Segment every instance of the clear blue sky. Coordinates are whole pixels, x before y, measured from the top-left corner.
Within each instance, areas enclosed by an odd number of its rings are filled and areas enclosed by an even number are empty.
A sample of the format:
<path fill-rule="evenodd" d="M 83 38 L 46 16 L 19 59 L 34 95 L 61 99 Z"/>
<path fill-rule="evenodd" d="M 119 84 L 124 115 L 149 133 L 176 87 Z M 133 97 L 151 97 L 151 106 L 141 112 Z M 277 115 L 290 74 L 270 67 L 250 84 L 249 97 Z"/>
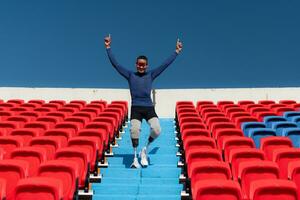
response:
<path fill-rule="evenodd" d="M 173 0 L 156 1 L 130 0 L 125 1 L 119 0 L 92 0 L 86 1 L 80 0 L 2 0 L 0 4 L 0 86 L 55 87 L 128 88 L 127 82 L 110 66 L 103 44 L 103 38 L 106 34 L 111 33 L 113 51 L 120 63 L 133 70 L 136 56 L 144 54 L 149 57 L 150 67 L 156 67 L 174 51 L 177 36 L 184 42 L 184 50 L 177 60 L 155 81 L 154 88 L 194 88 L 259 87 L 300 86 L 300 1 L 284 0 L 265 1 L 261 0 L 244 1 L 238 0 L 177 1 Z"/>

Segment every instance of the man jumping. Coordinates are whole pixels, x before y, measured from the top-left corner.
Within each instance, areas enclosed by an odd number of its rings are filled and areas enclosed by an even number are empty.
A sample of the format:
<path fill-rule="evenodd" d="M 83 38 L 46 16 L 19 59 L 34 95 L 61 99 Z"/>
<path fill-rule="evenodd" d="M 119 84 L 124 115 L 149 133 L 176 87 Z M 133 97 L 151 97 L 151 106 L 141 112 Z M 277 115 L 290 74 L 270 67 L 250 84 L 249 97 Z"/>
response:
<path fill-rule="evenodd" d="M 150 126 L 150 134 L 146 146 L 142 148 L 141 153 L 140 151 L 141 164 L 144 168 L 148 166 L 148 160 L 147 151 L 150 144 L 160 135 L 161 131 L 159 120 L 154 108 L 151 98 L 152 82 L 173 62 L 182 49 L 182 43 L 177 39 L 176 49 L 172 55 L 163 63 L 158 67 L 154 69 L 147 71 L 148 65 L 148 61 L 147 57 L 142 55 L 137 57 L 136 62 L 136 72 L 131 71 L 119 64 L 114 57 L 111 50 L 111 35 L 105 37 L 104 41 L 108 56 L 111 63 L 116 70 L 128 81 L 130 90 L 131 98 L 131 114 L 130 118 L 131 128 L 130 130 L 131 134 L 132 145 L 134 149 L 134 158 L 132 163 L 131 168 L 140 168 L 140 166 L 137 155 L 137 149 L 139 142 L 139 137 L 141 129 L 141 123 L 144 118 Z"/>

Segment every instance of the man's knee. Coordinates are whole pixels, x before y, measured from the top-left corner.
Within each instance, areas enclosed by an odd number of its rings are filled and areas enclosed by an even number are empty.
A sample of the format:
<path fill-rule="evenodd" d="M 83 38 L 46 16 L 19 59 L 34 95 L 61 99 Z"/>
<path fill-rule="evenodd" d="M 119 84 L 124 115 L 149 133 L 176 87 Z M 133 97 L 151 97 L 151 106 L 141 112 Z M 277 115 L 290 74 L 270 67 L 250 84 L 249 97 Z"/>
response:
<path fill-rule="evenodd" d="M 151 132 L 151 136 L 154 138 L 158 137 L 161 133 L 161 129 L 158 118 L 151 118 L 149 121 Z"/>
<path fill-rule="evenodd" d="M 137 120 L 132 120 L 131 123 L 130 134 L 131 132 L 131 138 L 137 139 L 139 138 L 140 130 L 141 132 L 140 128 L 141 122 Z"/>
<path fill-rule="evenodd" d="M 152 132 L 157 136 L 159 136 L 161 133 L 161 127 L 158 125 L 159 126 L 155 125 L 157 126 L 151 126 L 151 132 Z"/>

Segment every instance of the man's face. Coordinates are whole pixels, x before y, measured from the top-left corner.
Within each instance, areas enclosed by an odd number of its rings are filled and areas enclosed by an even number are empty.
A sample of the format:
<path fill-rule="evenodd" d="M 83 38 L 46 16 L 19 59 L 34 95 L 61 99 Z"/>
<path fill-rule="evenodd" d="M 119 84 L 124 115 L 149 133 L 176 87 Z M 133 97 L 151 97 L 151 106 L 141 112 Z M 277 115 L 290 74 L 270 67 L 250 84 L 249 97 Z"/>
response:
<path fill-rule="evenodd" d="M 146 70 L 148 66 L 147 64 L 147 60 L 143 59 L 138 59 L 136 63 L 137 72 L 141 73 L 145 73 Z"/>

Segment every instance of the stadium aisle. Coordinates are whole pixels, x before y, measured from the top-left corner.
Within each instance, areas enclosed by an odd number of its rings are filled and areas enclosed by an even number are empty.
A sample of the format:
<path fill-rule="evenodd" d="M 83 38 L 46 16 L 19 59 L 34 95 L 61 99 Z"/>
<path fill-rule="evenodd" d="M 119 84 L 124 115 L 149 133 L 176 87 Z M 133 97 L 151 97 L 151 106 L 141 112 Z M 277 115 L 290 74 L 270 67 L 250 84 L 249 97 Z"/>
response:
<path fill-rule="evenodd" d="M 114 157 L 109 158 L 109 167 L 106 169 L 102 169 L 103 178 L 102 183 L 93 184 L 93 188 L 95 192 L 93 199 L 96 200 L 159 200 L 180 200 L 180 193 L 182 189 L 178 179 L 181 170 L 177 166 L 178 159 L 176 156 L 177 149 L 175 146 L 173 119 L 160 119 L 162 130 L 162 134 L 152 145 L 149 150 L 150 164 L 148 168 L 134 169 L 129 168 L 133 158 L 133 148 L 132 150 L 129 130 L 130 126 L 126 128 L 121 140 L 118 142 L 119 146 L 118 148 L 114 148 Z M 146 122 L 143 121 L 140 141 L 139 150 L 145 145 L 149 134 L 149 128 Z"/>

